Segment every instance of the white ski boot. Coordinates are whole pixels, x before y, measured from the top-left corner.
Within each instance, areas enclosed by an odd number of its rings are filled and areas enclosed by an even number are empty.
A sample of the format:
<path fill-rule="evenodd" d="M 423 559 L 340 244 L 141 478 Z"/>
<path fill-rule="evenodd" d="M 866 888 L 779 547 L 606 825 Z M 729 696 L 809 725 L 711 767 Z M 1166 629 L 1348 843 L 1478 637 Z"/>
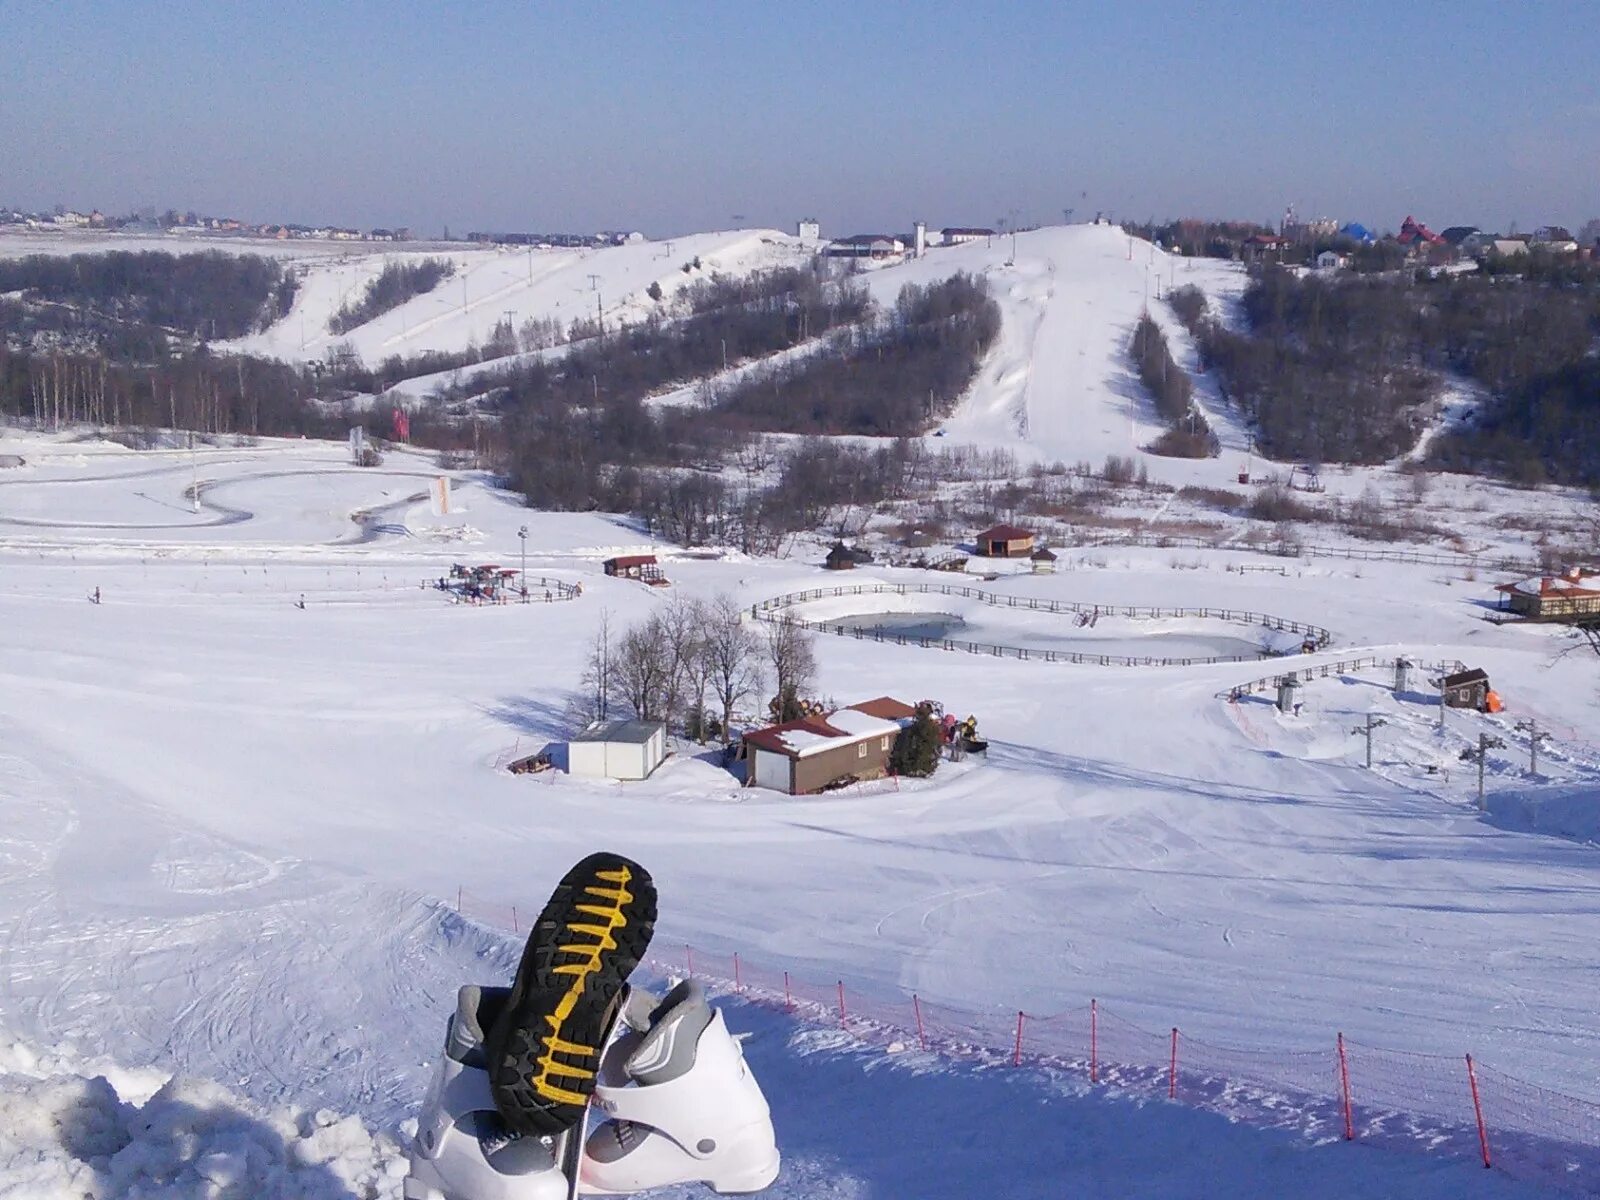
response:
<path fill-rule="evenodd" d="M 768 1187 L 778 1174 L 780 1160 L 767 1101 L 744 1060 L 740 1044 L 727 1030 L 720 1012 L 711 1009 L 699 984 L 690 980 L 675 987 L 652 1012 L 640 1011 L 649 998 L 636 992 L 622 1014 L 626 1029 L 615 1038 L 602 1059 L 592 1104 L 606 1119 L 588 1138 L 579 1177 L 581 1191 L 591 1194 L 618 1194 L 684 1182 L 703 1182 L 719 1193 L 749 1193 Z"/>
<path fill-rule="evenodd" d="M 457 1009 L 448 1023 L 444 1054 L 419 1120 L 416 1138 L 409 1152 L 410 1171 L 403 1185 L 404 1200 L 568 1200 L 569 1184 L 559 1167 L 560 1138 L 515 1134 L 500 1117 L 491 1093 L 483 1046 L 485 1031 L 509 999 L 510 989 L 469 985 L 459 988 Z M 581 1128 L 567 1136 L 583 1136 Z"/>

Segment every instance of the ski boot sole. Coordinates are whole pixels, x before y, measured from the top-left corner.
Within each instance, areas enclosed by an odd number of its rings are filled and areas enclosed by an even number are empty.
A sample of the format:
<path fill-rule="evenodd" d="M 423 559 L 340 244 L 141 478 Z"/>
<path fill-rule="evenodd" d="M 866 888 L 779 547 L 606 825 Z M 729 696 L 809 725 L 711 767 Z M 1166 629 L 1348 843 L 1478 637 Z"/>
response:
<path fill-rule="evenodd" d="M 586 857 L 565 874 L 530 932 L 506 1006 L 488 1033 L 485 1043 L 491 1094 L 505 1122 L 521 1133 L 542 1136 L 562 1133 L 581 1122 L 592 1094 L 605 1039 L 628 978 L 649 945 L 656 916 L 656 890 L 644 868 L 621 856 L 602 852 Z"/>

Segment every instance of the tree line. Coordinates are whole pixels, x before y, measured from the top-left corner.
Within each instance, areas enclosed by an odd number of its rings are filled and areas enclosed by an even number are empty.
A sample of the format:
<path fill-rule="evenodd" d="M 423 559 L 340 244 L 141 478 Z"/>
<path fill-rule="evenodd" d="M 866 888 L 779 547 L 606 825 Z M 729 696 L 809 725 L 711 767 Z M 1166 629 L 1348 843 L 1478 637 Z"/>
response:
<path fill-rule="evenodd" d="M 1206 366 L 1216 369 L 1228 397 L 1254 420 L 1259 444 L 1273 457 L 1375 463 L 1409 451 L 1432 415 L 1442 373 L 1457 373 L 1483 386 L 1491 398 L 1477 423 L 1441 435 L 1430 448 L 1430 461 L 1449 469 L 1490 470 L 1528 481 L 1600 482 L 1600 448 L 1592 439 L 1600 396 L 1595 390 L 1592 353 L 1600 326 L 1600 286 L 1592 272 L 1529 277 L 1484 272 L 1466 275 L 1404 272 L 1388 276 L 1325 278 L 1268 266 L 1255 270 L 1242 300 L 1249 332 L 1229 331 L 1206 310 L 1203 294 L 1178 288 L 1170 298 L 1175 312 L 1195 334 Z"/>
<path fill-rule="evenodd" d="M 1193 404 L 1193 384 L 1188 374 L 1173 359 L 1165 335 L 1147 312 L 1138 321 L 1130 346 L 1130 352 L 1141 381 L 1154 399 L 1157 411 L 1169 427 L 1146 449 L 1153 453 L 1174 457 L 1199 458 L 1214 456 L 1218 451 L 1218 441 L 1204 417 Z"/>
<path fill-rule="evenodd" d="M 274 258 L 209 251 L 177 255 L 156 251 L 110 251 L 66 256 L 36 255 L 0 261 L 0 293 L 20 293 L 21 304 L 7 308 L 4 334 L 15 349 L 29 331 L 29 314 L 50 306 L 65 306 L 85 315 L 87 332 L 107 324 L 143 326 L 195 341 L 237 338 L 272 323 L 290 310 L 297 287 L 295 276 Z M 45 318 L 36 329 L 49 330 L 52 324 Z"/>
<path fill-rule="evenodd" d="M 745 428 L 788 433 L 904 436 L 925 431 L 949 412 L 968 387 L 1001 327 L 1001 314 L 983 280 L 961 273 L 927 286 L 908 284 L 901 290 L 893 310 L 875 321 L 859 323 L 842 332 L 825 352 L 758 369 L 737 382 L 712 390 L 706 401 L 715 412 Z"/>
<path fill-rule="evenodd" d="M 404 304 L 414 297 L 431 291 L 455 272 L 455 265 L 449 258 L 427 257 L 423 259 L 388 262 L 377 276 L 369 281 L 359 299 L 342 305 L 329 319 L 328 328 L 333 334 L 342 334 Z"/>

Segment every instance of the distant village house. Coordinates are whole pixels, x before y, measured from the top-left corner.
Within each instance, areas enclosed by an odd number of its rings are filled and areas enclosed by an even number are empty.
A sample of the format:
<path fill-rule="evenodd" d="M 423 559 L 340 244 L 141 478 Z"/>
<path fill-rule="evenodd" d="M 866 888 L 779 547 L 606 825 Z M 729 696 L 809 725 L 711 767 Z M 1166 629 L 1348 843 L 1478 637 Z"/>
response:
<path fill-rule="evenodd" d="M 850 235 L 837 239 L 828 244 L 823 253 L 830 257 L 846 257 L 883 259 L 905 254 L 905 243 L 898 237 L 882 234 Z"/>

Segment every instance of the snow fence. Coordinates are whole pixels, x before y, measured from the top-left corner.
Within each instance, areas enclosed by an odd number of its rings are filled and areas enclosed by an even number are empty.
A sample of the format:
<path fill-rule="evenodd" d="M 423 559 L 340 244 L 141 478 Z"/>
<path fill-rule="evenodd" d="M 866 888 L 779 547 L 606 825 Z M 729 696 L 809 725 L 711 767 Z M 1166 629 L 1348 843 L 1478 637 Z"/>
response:
<path fill-rule="evenodd" d="M 1095 1000 L 1048 1015 L 1016 1010 L 975 1011 L 925 1000 L 914 993 L 888 993 L 842 979 L 820 980 L 736 954 L 714 954 L 685 944 L 676 955 L 652 955 L 645 964 L 665 977 L 693 977 L 714 990 L 783 1011 L 810 1023 L 840 1027 L 862 1043 L 894 1052 L 918 1051 L 991 1065 L 1058 1070 L 1120 1095 L 1182 1104 L 1219 1113 L 1234 1121 L 1296 1131 L 1315 1139 L 1360 1142 L 1395 1150 L 1473 1160 L 1512 1177 L 1582 1195 L 1600 1195 L 1600 1102 L 1558 1092 L 1488 1067 L 1467 1053 L 1455 1057 L 1373 1047 L 1332 1032 L 1321 1046 L 1299 1049 L 1228 1046 L 1186 1036 L 1177 1026 L 1155 1031 L 1124 1019 Z M 456 909 L 468 920 L 521 934 L 542 905 L 507 906 L 480 898 L 460 889 Z"/>

